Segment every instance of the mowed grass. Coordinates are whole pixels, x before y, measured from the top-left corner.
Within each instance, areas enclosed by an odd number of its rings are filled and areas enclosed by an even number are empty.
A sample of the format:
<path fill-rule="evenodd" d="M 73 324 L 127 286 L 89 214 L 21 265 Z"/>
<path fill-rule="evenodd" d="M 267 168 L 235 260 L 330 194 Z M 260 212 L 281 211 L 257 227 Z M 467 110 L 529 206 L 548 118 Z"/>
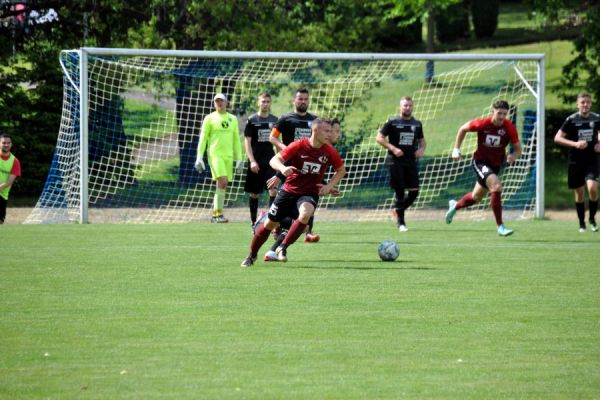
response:
<path fill-rule="evenodd" d="M 390 223 L 316 223 L 323 240 L 316 244 L 297 243 L 289 251 L 289 263 L 258 263 L 248 270 L 238 267 L 247 252 L 250 236 L 248 224 L 122 225 L 5 225 L 0 265 L 0 399 L 62 398 L 217 399 L 590 399 L 600 397 L 600 311 L 598 250 L 600 233 L 579 234 L 573 221 L 509 221 L 516 233 L 507 239 L 496 236 L 492 221 L 472 222 L 457 220 L 449 227 L 441 222 L 410 222 L 410 232 L 400 235 Z M 377 243 L 390 238 L 397 240 L 402 251 L 399 260 L 388 263 L 377 261 Z"/>

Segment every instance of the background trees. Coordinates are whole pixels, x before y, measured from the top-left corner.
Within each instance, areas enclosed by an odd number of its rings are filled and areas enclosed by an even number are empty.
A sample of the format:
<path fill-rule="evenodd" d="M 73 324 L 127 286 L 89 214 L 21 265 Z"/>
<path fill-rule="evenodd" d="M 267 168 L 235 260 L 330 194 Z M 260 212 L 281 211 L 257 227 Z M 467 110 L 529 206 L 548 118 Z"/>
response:
<path fill-rule="evenodd" d="M 41 190 L 51 160 L 61 115 L 62 75 L 58 62 L 59 50 L 84 46 L 232 50 L 363 52 L 419 52 L 453 48 L 463 48 L 467 40 L 476 45 L 472 26 L 466 17 L 469 11 L 477 34 L 476 12 L 497 21 L 497 15 L 491 7 L 477 8 L 478 0 L 377 0 L 366 2 L 362 0 L 268 0 L 215 2 L 207 0 L 0 0 L 0 129 L 14 136 L 15 152 L 20 156 L 26 172 L 15 188 L 15 194 L 36 196 Z M 600 79 L 597 72 L 600 59 L 600 25 L 592 23 L 598 19 L 600 6 L 597 1 L 545 0 L 527 0 L 532 12 L 541 23 L 575 26 L 580 27 L 580 33 L 575 40 L 575 57 L 565 66 L 561 96 L 570 103 L 575 92 L 584 87 L 600 100 Z M 41 14 L 53 8 L 59 19 L 45 23 L 28 20 L 31 9 Z M 495 24 L 487 23 L 490 33 L 494 34 Z"/>

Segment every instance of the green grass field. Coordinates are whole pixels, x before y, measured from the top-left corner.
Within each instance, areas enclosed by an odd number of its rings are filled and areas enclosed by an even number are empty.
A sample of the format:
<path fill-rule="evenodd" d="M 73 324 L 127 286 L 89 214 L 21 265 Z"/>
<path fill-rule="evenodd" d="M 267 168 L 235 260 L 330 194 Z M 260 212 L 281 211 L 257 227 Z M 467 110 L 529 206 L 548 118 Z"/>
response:
<path fill-rule="evenodd" d="M 318 223 L 316 227 L 323 239 L 317 244 L 298 243 L 289 250 L 290 262 L 270 264 L 260 261 L 249 270 L 238 267 L 247 250 L 250 234 L 247 224 L 120 225 L 5 225 L 0 266 L 0 399 L 80 399 L 151 398 L 192 399 L 591 399 L 600 397 L 600 314 L 598 246 L 600 233 L 578 234 L 575 221 L 509 221 L 516 233 L 507 239 L 496 236 L 493 223 L 457 221 L 448 226 L 440 222 L 412 222 L 409 234 L 399 234 L 391 223 Z M 399 260 L 387 264 L 377 260 L 377 243 L 386 238 L 396 238 L 402 248 Z"/>

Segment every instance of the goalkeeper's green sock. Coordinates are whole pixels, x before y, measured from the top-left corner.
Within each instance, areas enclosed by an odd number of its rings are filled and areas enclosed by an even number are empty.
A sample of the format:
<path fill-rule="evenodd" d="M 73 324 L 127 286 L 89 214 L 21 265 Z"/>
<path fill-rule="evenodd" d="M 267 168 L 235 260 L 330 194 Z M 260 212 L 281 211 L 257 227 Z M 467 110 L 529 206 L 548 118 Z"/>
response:
<path fill-rule="evenodd" d="M 221 215 L 224 205 L 226 189 L 223 189 L 217 188 L 214 197 L 213 210 L 217 211 L 220 213 L 217 215 Z"/>

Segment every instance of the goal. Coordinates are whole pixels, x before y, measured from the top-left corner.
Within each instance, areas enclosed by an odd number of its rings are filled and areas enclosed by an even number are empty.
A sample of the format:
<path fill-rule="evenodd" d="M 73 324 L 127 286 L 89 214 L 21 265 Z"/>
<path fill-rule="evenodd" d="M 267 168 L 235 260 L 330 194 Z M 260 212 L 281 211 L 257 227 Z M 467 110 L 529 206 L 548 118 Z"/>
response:
<path fill-rule="evenodd" d="M 60 63 L 64 72 L 63 113 L 52 164 L 41 196 L 26 223 L 81 222 L 118 222 L 141 223 L 210 221 L 214 184 L 209 173 L 198 174 L 194 167 L 201 122 L 212 109 L 212 98 L 216 92 L 224 92 L 230 99 L 230 112 L 237 116 L 242 132 L 247 117 L 255 111 L 257 94 L 265 90 L 273 96 L 272 111 L 276 116 L 291 111 L 291 100 L 297 87 L 306 87 L 310 93 L 310 112 L 323 117 L 338 117 L 342 122 L 343 139 L 336 145 L 349 171 L 340 186 L 342 197 L 322 197 L 316 215 L 321 220 L 390 220 L 394 195 L 389 185 L 384 149 L 375 143 L 375 134 L 387 119 L 397 114 L 399 99 L 406 94 L 414 98 L 414 116 L 422 121 L 427 145 L 426 155 L 420 162 L 421 195 L 408 213 L 409 218 L 424 219 L 442 218 L 449 201 L 472 189 L 475 180 L 470 168 L 470 156 L 476 147 L 475 135 L 468 135 L 462 147 L 464 160 L 452 161 L 450 155 L 458 128 L 468 120 L 489 115 L 493 101 L 503 99 L 511 105 L 510 116 L 519 132 L 524 153 L 515 165 L 502 169 L 503 201 L 506 218 L 543 217 L 544 115 L 544 59 L 542 54 L 388 54 L 286 53 L 141 50 L 97 48 L 84 48 L 61 52 Z M 247 194 L 243 190 L 245 173 L 236 173 L 227 191 L 225 214 L 230 220 L 249 221 Z M 492 217 L 488 199 L 460 214 L 459 218 L 484 219 Z M 267 200 L 264 196 L 259 203 L 265 209 Z"/>

